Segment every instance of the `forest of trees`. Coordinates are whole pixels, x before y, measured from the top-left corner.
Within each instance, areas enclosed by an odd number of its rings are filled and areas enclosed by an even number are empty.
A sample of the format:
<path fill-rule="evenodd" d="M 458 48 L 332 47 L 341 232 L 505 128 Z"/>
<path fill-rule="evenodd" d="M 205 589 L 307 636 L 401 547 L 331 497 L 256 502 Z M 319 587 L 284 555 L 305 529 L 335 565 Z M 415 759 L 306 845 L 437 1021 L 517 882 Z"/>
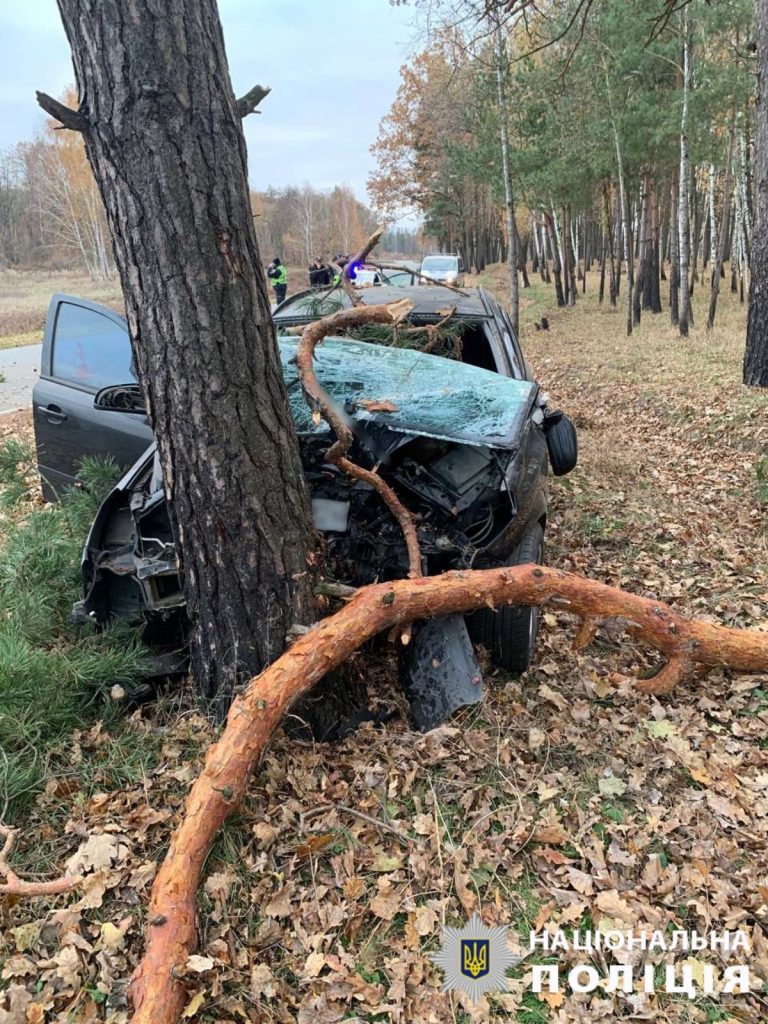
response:
<path fill-rule="evenodd" d="M 80 133 L 57 129 L 55 120 L 49 120 L 40 134 L 33 141 L 22 141 L 0 155 L 0 268 L 80 268 L 94 278 L 110 278 L 114 273 L 114 260 L 103 208 Z M 349 185 L 340 185 L 326 192 L 306 184 L 250 193 L 259 247 L 268 258 L 277 253 L 287 264 L 308 265 L 316 255 L 325 257 L 357 251 L 376 226 L 375 214 L 357 198 Z M 387 252 L 419 256 L 424 245 L 421 231 L 399 227 L 390 231 L 383 241 Z M 77 106 L 75 90 L 67 90 L 61 101 L 70 106 Z"/>
<path fill-rule="evenodd" d="M 263 192 L 252 192 L 252 203 L 260 251 L 266 256 L 276 254 L 287 264 L 308 265 L 316 255 L 325 258 L 340 253 L 346 254 L 357 251 L 376 226 L 374 214 L 356 198 L 352 188 L 345 184 L 324 192 L 304 183 L 302 187 L 271 188 Z"/>
<path fill-rule="evenodd" d="M 102 202 L 86 157 L 82 137 L 76 133 L 55 129 L 56 121 L 49 120 L 40 135 L 32 141 L 23 141 L 0 155 L 0 267 L 30 268 L 35 267 L 80 267 L 95 278 L 111 276 L 114 272 L 114 260 Z M 64 103 L 77 106 L 76 94 L 72 88 L 61 98 Z"/>
<path fill-rule="evenodd" d="M 699 284 L 711 289 L 709 321 L 713 322 L 725 263 L 728 284 L 746 302 L 754 212 L 753 147 L 755 132 L 754 3 L 750 0 L 677 0 L 566 0 L 553 4 L 460 2 L 428 5 L 444 18 L 424 49 L 402 68 L 400 90 L 372 148 L 379 164 L 368 185 L 375 205 L 391 214 L 417 209 L 444 249 L 459 249 L 476 270 L 510 257 L 505 207 L 514 194 L 515 260 L 527 285 L 526 264 L 554 287 L 558 304 L 573 304 L 584 285 L 583 268 L 600 268 L 600 298 L 626 307 L 628 332 L 646 309 L 658 313 L 668 304 L 672 319 L 686 335 L 693 315 L 688 295 Z"/>

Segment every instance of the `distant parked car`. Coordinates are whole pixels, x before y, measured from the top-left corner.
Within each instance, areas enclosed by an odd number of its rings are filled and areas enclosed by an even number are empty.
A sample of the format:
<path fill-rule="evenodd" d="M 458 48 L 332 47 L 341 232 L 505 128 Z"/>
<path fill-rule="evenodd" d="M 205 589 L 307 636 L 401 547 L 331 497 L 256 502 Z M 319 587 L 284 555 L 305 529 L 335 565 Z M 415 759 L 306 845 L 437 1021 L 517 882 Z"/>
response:
<path fill-rule="evenodd" d="M 356 270 L 354 278 L 354 286 L 359 287 L 381 286 L 383 282 L 383 272 L 375 268 L 363 267 Z"/>
<path fill-rule="evenodd" d="M 452 569 L 513 565 L 541 561 L 547 514 L 547 473 L 567 473 L 576 463 L 576 433 L 565 415 L 547 410 L 546 397 L 532 378 L 507 315 L 492 297 L 480 289 L 463 296 L 442 287 L 381 287 L 361 291 L 363 303 L 391 302 L 407 296 L 413 303 L 409 324 L 422 326 L 443 321 L 449 308 L 455 309 L 449 334 L 452 358 L 400 346 L 345 338 L 326 338 L 315 354 L 317 379 L 350 419 L 355 439 L 350 456 L 359 464 L 377 470 L 415 514 L 426 576 Z M 117 618 L 145 623 L 148 636 L 183 649 L 187 620 L 179 555 L 168 511 L 160 467 L 134 371 L 126 321 L 113 311 L 70 296 L 55 295 L 46 322 L 40 378 L 32 392 L 38 460 L 45 496 L 51 500 L 74 481 L 83 456 L 108 454 L 132 466 L 99 509 L 85 544 L 82 566 L 83 597 L 73 612 L 74 621 L 103 625 Z M 301 392 L 296 369 L 297 338 L 279 330 L 317 320 L 327 309 L 351 304 L 344 291 L 321 295 L 312 289 L 286 300 L 275 312 L 280 359 L 310 495 L 315 528 L 324 534 L 325 570 L 333 578 L 356 585 L 406 576 L 409 561 L 401 529 L 374 491 L 324 461 L 332 436 L 325 422 L 316 422 Z M 533 653 L 539 610 L 503 607 L 416 624 L 411 643 L 403 650 L 402 676 L 417 726 L 430 729 L 456 709 L 481 698 L 481 673 L 469 637 L 487 647 L 495 663 L 517 673 L 527 668 Z M 417 345 L 413 333 L 403 335 L 406 344 Z"/>
<path fill-rule="evenodd" d="M 421 262 L 420 272 L 433 280 L 460 287 L 464 286 L 464 266 L 461 257 L 455 254 L 433 254 L 425 257 Z"/>

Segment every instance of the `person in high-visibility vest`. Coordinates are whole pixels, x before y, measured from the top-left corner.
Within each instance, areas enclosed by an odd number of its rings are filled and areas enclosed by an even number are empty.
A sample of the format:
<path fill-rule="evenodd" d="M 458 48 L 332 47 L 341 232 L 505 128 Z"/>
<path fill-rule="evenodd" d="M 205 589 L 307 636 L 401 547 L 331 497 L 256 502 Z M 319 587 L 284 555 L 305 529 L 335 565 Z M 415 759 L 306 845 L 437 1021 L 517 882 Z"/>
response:
<path fill-rule="evenodd" d="M 271 280 L 275 295 L 275 300 L 278 305 L 285 300 L 287 289 L 287 272 L 279 257 L 275 257 L 269 265 L 267 269 L 267 275 Z"/>

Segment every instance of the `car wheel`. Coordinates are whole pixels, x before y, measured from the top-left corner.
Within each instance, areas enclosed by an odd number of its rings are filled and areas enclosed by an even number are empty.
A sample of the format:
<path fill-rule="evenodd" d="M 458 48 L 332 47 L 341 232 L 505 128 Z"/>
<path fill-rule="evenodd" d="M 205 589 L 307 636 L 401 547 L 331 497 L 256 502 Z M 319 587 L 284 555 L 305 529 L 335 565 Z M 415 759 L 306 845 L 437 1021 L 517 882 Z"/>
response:
<path fill-rule="evenodd" d="M 484 608 L 467 617 L 467 623 L 472 641 L 488 648 L 493 664 L 512 673 L 519 674 L 529 669 L 534 650 L 539 618 L 539 608 L 534 606 L 511 607 L 502 606 L 494 610 Z M 543 560 L 543 528 L 537 523 L 529 527 L 505 564 L 511 566 L 535 563 L 541 564 Z"/>

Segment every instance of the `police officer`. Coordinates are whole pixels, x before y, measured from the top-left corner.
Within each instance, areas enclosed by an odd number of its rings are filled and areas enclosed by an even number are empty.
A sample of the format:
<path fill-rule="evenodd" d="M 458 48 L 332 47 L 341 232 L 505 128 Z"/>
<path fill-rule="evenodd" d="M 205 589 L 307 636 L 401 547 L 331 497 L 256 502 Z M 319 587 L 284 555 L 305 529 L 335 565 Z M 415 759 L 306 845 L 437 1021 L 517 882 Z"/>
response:
<path fill-rule="evenodd" d="M 275 300 L 278 305 L 285 300 L 287 289 L 287 271 L 280 258 L 276 256 L 267 268 L 267 275 L 271 280 L 275 295 Z"/>

